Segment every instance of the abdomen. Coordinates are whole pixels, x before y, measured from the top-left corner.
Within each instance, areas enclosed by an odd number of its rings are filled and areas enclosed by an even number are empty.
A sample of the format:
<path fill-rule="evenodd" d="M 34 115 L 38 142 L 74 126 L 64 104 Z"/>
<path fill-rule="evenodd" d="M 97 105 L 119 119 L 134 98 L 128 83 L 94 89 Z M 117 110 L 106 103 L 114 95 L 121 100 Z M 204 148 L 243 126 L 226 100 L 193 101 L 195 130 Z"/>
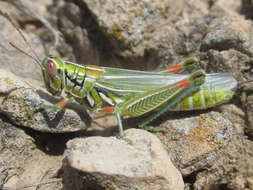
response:
<path fill-rule="evenodd" d="M 205 109 L 213 107 L 229 101 L 233 96 L 234 92 L 231 90 L 224 90 L 221 88 L 216 86 L 216 87 L 209 88 L 211 87 L 202 87 L 196 92 L 186 97 L 169 109 L 171 111 L 178 111 L 197 110 Z"/>

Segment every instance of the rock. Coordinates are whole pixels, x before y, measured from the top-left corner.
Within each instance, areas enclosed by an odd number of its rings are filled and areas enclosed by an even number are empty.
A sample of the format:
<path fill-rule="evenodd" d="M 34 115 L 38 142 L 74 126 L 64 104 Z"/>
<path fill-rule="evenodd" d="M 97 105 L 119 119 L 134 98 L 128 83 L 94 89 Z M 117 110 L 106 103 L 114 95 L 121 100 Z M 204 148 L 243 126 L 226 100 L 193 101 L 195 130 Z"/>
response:
<path fill-rule="evenodd" d="M 44 182 L 54 180 L 56 172 L 59 167 L 61 156 L 46 154 L 42 151 L 38 149 L 33 138 L 29 135 L 24 130 L 17 127 L 11 124 L 1 115 L 0 122 L 0 162 L 0 189 L 11 189 L 22 188 L 25 186 L 33 185 L 37 183 L 39 178 L 44 175 L 43 179 L 39 182 Z M 46 186 L 43 186 L 43 190 L 57 189 L 61 189 L 62 185 L 60 180 L 59 182 L 52 183 Z"/>
<path fill-rule="evenodd" d="M 26 52 L 30 52 L 31 51 L 28 47 L 23 41 L 22 37 L 18 34 L 14 27 L 1 15 L 0 16 L 0 53 L 1 57 L 0 64 L 0 69 L 3 69 L 8 70 L 17 75 L 21 77 L 26 78 L 34 79 L 40 81 L 42 80 L 42 76 L 41 73 L 40 68 L 30 57 L 26 56 L 11 46 L 8 42 L 12 42 L 13 43 L 21 49 Z M 44 52 L 42 44 L 38 37 L 33 36 L 35 35 L 29 34 L 29 37 L 27 37 L 29 40 L 36 53 L 38 54 L 40 58 L 44 58 L 45 53 Z"/>
<path fill-rule="evenodd" d="M 242 95 L 241 95 L 243 107 L 246 111 L 246 119 L 247 117 L 246 125 L 245 129 L 247 134 L 252 137 L 253 137 L 253 92 L 253 82 L 248 82 L 250 83 L 245 83 L 242 89 Z"/>
<path fill-rule="evenodd" d="M 238 51 L 233 49 L 232 49 L 220 51 L 214 50 L 210 50 L 205 54 L 205 58 L 201 58 L 201 67 L 208 73 L 232 73 L 239 82 L 243 82 L 247 81 L 251 79 L 251 69 L 253 65 L 253 63 L 252 58 Z"/>
<path fill-rule="evenodd" d="M 191 20 L 191 13 L 193 13 L 193 9 L 202 10 L 203 7 L 207 7 L 206 3 L 201 2 L 197 4 L 188 2 L 193 7 L 187 8 L 189 20 L 181 20 L 176 19 L 174 24 L 169 19 L 173 17 L 170 9 L 166 10 L 169 16 L 166 19 L 159 15 L 152 17 L 148 14 L 147 18 L 142 15 L 136 17 L 138 20 L 140 18 L 141 28 L 137 30 L 138 24 L 131 24 L 135 19 L 135 17 L 132 13 L 124 16 L 117 8 L 113 14 L 108 11 L 99 11 L 101 7 L 105 7 L 98 3 L 94 5 L 88 1 L 76 1 L 72 3 L 67 3 L 59 11 L 59 21 L 62 33 L 71 41 L 71 45 L 78 63 L 85 64 L 91 64 L 116 67 L 120 66 L 126 68 L 143 70 L 141 69 L 147 69 L 151 70 L 163 64 L 173 63 L 177 63 L 183 59 L 183 56 L 189 55 L 198 50 L 200 42 L 199 38 L 204 34 L 206 28 L 207 20 L 199 18 L 208 13 L 202 13 L 198 12 L 197 20 Z M 141 6 L 143 2 L 139 1 L 140 5 L 131 7 L 131 3 L 125 9 L 132 9 L 134 10 Z M 173 3 L 173 10 L 178 3 L 182 9 L 181 0 Z M 124 25 L 132 27 L 124 29 Z M 109 0 L 107 6 L 112 6 Z M 145 8 L 139 13 L 144 13 Z M 159 22 L 155 22 L 158 18 Z M 114 27 L 113 22 L 116 23 Z M 89 10 L 89 4 L 91 8 Z"/>
<path fill-rule="evenodd" d="M 220 114 L 216 112 L 210 112 L 210 113 L 199 115 L 201 116 L 192 117 L 181 119 L 170 120 L 161 125 L 169 130 L 168 134 L 158 136 L 165 145 L 172 160 L 180 169 L 180 170 L 184 176 L 188 175 L 208 165 L 212 165 L 220 154 L 219 151 L 225 147 L 226 147 L 229 142 L 230 138 L 230 129 L 232 124 L 229 120 L 225 118 Z"/>
<path fill-rule="evenodd" d="M 221 16 L 219 17 L 226 16 L 239 16 L 242 6 L 242 1 L 224 0 L 216 0 L 218 1 L 214 1 L 214 3 L 211 7 L 211 14 L 216 17 Z"/>
<path fill-rule="evenodd" d="M 213 186 L 220 186 L 220 184 L 227 184 L 222 187 L 229 189 L 246 189 L 250 190 L 249 186 L 252 182 L 253 170 L 253 143 L 249 140 L 244 137 L 240 134 L 237 134 L 235 130 L 231 135 L 229 144 L 222 150 L 212 166 L 207 166 L 207 169 L 197 173 L 196 180 L 194 183 L 194 190 L 201 190 L 209 186 L 211 190 Z"/>
<path fill-rule="evenodd" d="M 127 189 L 162 189 L 166 190 L 173 189 L 184 189 L 183 181 L 181 175 L 171 162 L 167 154 L 159 140 L 153 135 L 143 130 L 134 129 L 130 129 L 125 132 L 126 138 L 130 139 L 132 143 L 130 144 L 123 140 L 116 139 L 115 137 L 108 138 L 100 137 L 91 137 L 84 139 L 81 138 L 72 140 L 67 143 L 67 149 L 65 152 L 65 157 L 63 160 L 63 182 L 66 189 L 120 189 L 118 190 Z"/>
<path fill-rule="evenodd" d="M 45 0 L 35 4 L 28 0 L 14 0 L 10 1 L 6 0 L 1 0 L 0 3 L 2 10 L 8 10 L 8 14 L 13 18 L 28 32 L 32 32 L 44 39 L 43 44 L 47 48 L 47 53 L 50 52 L 63 41 L 61 37 L 62 37 L 60 33 L 52 24 L 56 19 L 56 15 L 54 9 L 59 6 L 60 2 L 54 2 L 51 0 Z M 48 11 L 49 7 L 52 10 Z"/>
<path fill-rule="evenodd" d="M 158 136 L 161 141 L 167 148 L 166 148 L 173 162 L 179 169 L 184 177 L 186 183 L 191 181 L 191 179 L 196 178 L 192 189 L 199 190 L 206 188 L 211 189 L 218 184 L 225 184 L 232 189 L 242 189 L 247 186 L 248 178 L 251 178 L 253 165 L 252 158 L 253 153 L 252 148 L 253 143 L 245 138 L 242 128 L 243 119 L 244 115 L 240 115 L 240 111 L 237 107 L 230 105 L 224 105 L 222 109 L 225 110 L 225 107 L 228 106 L 229 111 L 225 111 L 221 114 L 217 112 L 210 112 L 194 117 L 189 117 L 185 114 L 181 114 L 187 118 L 181 119 L 173 119 L 165 122 L 160 126 L 168 128 L 168 134 L 162 134 Z M 236 177 L 242 179 L 242 180 L 235 181 Z"/>
<path fill-rule="evenodd" d="M 58 12 L 59 21 L 58 21 L 62 32 L 66 37 L 67 38 L 71 39 L 71 44 L 70 48 L 66 43 L 66 47 L 69 47 L 67 51 L 63 51 L 61 46 L 59 49 L 59 53 L 60 52 L 64 55 L 75 62 L 77 59 L 79 64 L 93 64 L 98 65 L 99 56 L 100 56 L 96 50 L 94 50 L 94 43 L 93 45 L 90 39 L 90 35 L 85 27 L 84 29 L 81 24 L 83 20 L 82 16 L 82 12 L 80 8 L 76 5 L 73 3 L 66 3 Z M 89 24 L 91 22 L 89 17 L 87 18 L 85 23 Z M 99 42 L 101 38 L 102 37 L 97 37 Z"/>
<path fill-rule="evenodd" d="M 23 126 L 34 129 L 35 130 L 54 133 L 70 132 L 82 130 L 86 130 L 87 126 L 84 121 L 88 121 L 84 118 L 81 118 L 77 113 L 71 110 L 64 111 L 60 111 L 47 109 L 44 111 L 39 111 L 35 113 L 32 113 L 39 105 L 44 104 L 51 104 L 47 101 L 51 100 L 51 103 L 57 103 L 58 99 L 52 100 L 52 96 L 38 89 L 32 89 L 26 84 L 24 84 L 20 78 L 4 70 L 0 70 L 0 94 L 3 94 L 0 97 L 0 112 L 16 125 Z M 88 115 L 85 116 L 88 117 Z"/>
<path fill-rule="evenodd" d="M 247 110 L 248 124 L 246 130 L 246 132 L 250 134 L 251 137 L 253 137 L 253 95 L 249 95 L 251 96 L 248 96 L 247 101 L 247 106 L 248 104 Z"/>
<path fill-rule="evenodd" d="M 52 0 L 46 0 L 36 4 L 32 3 L 28 0 L 13 0 L 10 2 L 7 1 L 9 0 L 1 0 L 0 2 L 1 6 L 3 9 L 4 10 L 8 9 L 8 14 L 15 17 L 15 21 L 16 19 L 20 21 L 28 24 L 29 22 L 30 21 L 36 19 L 36 16 L 31 13 L 36 12 L 38 17 L 38 15 L 44 15 L 48 14 L 47 7 L 51 5 L 52 4 Z"/>
<path fill-rule="evenodd" d="M 168 39 L 163 39 L 164 36 L 157 36 L 156 31 L 166 31 L 172 20 L 178 16 L 183 8 L 184 2 L 180 0 L 176 2 L 166 1 L 155 2 L 151 1 L 144 2 L 131 0 L 132 1 L 122 2 L 107 1 L 106 4 L 100 4 L 103 2 L 97 1 L 83 1 L 73 1 L 73 3 L 67 3 L 59 12 L 59 22 L 61 26 L 61 30 L 71 42 L 71 46 L 73 47 L 73 52 L 82 52 L 76 55 L 78 63 L 87 64 L 85 63 L 107 66 L 117 66 L 124 65 L 125 68 L 136 68 L 137 65 L 142 68 L 152 63 L 160 63 L 156 55 L 159 51 L 158 49 L 161 43 L 156 45 L 155 49 L 151 46 L 146 47 L 153 42 L 149 40 L 153 38 L 164 40 L 162 42 L 172 39 L 176 42 L 171 35 Z M 174 30 L 169 33 L 176 34 Z M 87 46 L 82 45 L 87 43 Z"/>
<path fill-rule="evenodd" d="M 183 13 L 182 11 L 182 18 L 179 19 L 179 20 L 188 22 L 201 20 L 202 19 L 208 15 L 210 11 L 210 6 L 208 2 L 208 1 L 199 0 L 196 0 L 192 1 L 185 1 Z"/>
<path fill-rule="evenodd" d="M 242 0 L 242 4 L 241 13 L 242 14 L 246 17 L 244 18 L 251 19 L 253 18 L 252 9 L 253 11 L 252 0 L 248 1 L 249 0 Z"/>
<path fill-rule="evenodd" d="M 235 49 L 251 57 L 253 56 L 253 46 L 252 37 L 253 31 L 251 26 L 251 22 L 244 19 L 240 17 L 221 17 L 223 18 L 219 18 L 212 20 L 212 21 L 208 27 L 208 31 L 202 42 L 200 49 L 202 51 L 207 51 L 211 49 L 222 51 L 222 50 Z"/>
<path fill-rule="evenodd" d="M 149 70 L 152 70 L 152 66 L 156 68 L 159 64 L 161 66 L 168 65 L 163 69 L 165 69 L 170 65 L 176 64 L 182 61 L 185 56 L 193 54 L 196 56 L 199 54 L 193 52 L 197 52 L 199 48 L 201 40 L 205 31 L 208 20 L 202 19 L 203 20 L 189 21 L 179 21 L 173 25 L 165 25 L 157 30 L 155 30 L 148 40 L 146 44 L 146 52 L 150 53 L 150 57 L 148 58 L 152 61 L 147 60 L 146 63 Z"/>
<path fill-rule="evenodd" d="M 244 108 L 242 107 L 239 108 L 239 107 L 233 104 L 226 104 L 224 105 L 218 106 L 215 110 L 221 113 L 222 113 L 223 117 L 224 117 L 230 120 L 233 124 L 235 131 L 237 131 L 238 134 L 242 134 L 242 136 L 245 132 L 245 128 L 247 127 L 247 121 L 245 120 L 246 116 L 246 113 L 244 112 Z"/>
<path fill-rule="evenodd" d="M 133 51 L 132 53 L 139 56 L 144 54 L 144 50 L 143 43 L 147 32 L 150 32 L 163 23 L 167 22 L 176 18 L 181 12 L 184 6 L 184 1 L 181 0 L 177 1 L 150 1 L 152 0 L 144 1 L 138 1 L 134 0 L 122 1 L 116 3 L 114 0 L 103 2 L 99 0 L 82 0 L 78 3 L 81 3 L 85 4 L 94 17 L 99 26 L 108 37 L 115 50 L 121 55 L 129 55 L 129 48 Z"/>

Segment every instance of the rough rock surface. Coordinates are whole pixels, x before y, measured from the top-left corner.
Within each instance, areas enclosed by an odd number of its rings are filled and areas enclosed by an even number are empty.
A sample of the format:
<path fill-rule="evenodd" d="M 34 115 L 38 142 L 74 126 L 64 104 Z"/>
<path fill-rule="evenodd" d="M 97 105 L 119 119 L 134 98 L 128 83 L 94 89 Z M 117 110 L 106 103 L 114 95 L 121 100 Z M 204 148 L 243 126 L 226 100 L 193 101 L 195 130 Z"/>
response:
<path fill-rule="evenodd" d="M 124 132 L 126 136 L 131 142 L 130 144 L 123 140 L 117 139 L 114 137 L 109 138 L 99 137 L 92 137 L 72 140 L 67 143 L 67 148 L 63 162 L 63 174 L 64 184 L 67 189 L 116 189 L 120 190 L 127 189 L 165 190 L 176 189 L 180 190 L 184 189 L 184 185 L 181 174 L 179 172 L 173 165 L 165 149 L 156 136 L 143 130 L 134 129 L 130 129 Z M 100 183 L 100 187 L 95 185 Z"/>
<path fill-rule="evenodd" d="M 253 137 L 253 92 L 252 90 L 253 86 L 253 82 L 249 83 L 246 83 L 248 84 L 244 86 L 242 90 L 244 92 L 242 96 L 242 100 L 244 103 L 244 107 L 246 111 L 247 122 L 246 129 L 246 133 L 252 137 Z"/>
<path fill-rule="evenodd" d="M 222 51 L 222 50 L 235 49 L 251 57 L 253 56 L 253 48 L 252 37 L 253 31 L 250 20 L 249 22 L 240 17 L 224 17 L 220 18 L 217 18 L 211 21 L 211 22 L 208 27 L 208 31 L 204 38 L 200 47 L 202 51 L 206 51 L 212 49 Z"/>
<path fill-rule="evenodd" d="M 57 189 L 62 189 L 62 184 L 60 179 L 55 179 L 57 171 L 60 165 L 61 155 L 52 155 L 45 152 L 39 149 L 38 148 L 35 142 L 36 141 L 35 136 L 32 131 L 24 131 L 24 129 L 20 128 L 12 124 L 1 115 L 0 124 L 0 175 L 0 189 L 10 189 L 23 188 L 29 185 L 35 185 L 31 187 L 35 187 L 37 182 L 45 182 L 53 180 L 57 180 L 54 182 L 47 186 L 43 186 L 43 190 Z"/>
<path fill-rule="evenodd" d="M 232 122 L 228 119 L 227 112 L 223 107 L 223 114 L 216 112 L 209 112 L 196 117 L 191 117 L 183 119 L 169 120 L 165 122 L 162 126 L 168 129 L 169 133 L 161 135 L 159 137 L 164 145 L 166 146 L 171 159 L 176 165 L 184 176 L 189 179 L 195 175 L 194 173 L 197 172 L 196 177 L 196 181 L 194 184 L 194 189 L 203 189 L 206 187 L 212 188 L 211 187 L 224 182 L 229 184 L 234 189 L 238 189 L 247 186 L 248 178 L 241 181 L 241 185 L 234 181 L 234 176 L 247 176 L 247 172 L 252 173 L 250 168 L 252 168 L 252 147 L 252 142 L 243 137 L 243 132 L 241 128 L 244 116 L 239 109 L 229 104 L 230 117 L 234 113 L 238 114 L 237 119 L 234 114 Z M 199 171 L 204 168 L 207 169 L 203 171 Z M 234 163 L 238 163 L 238 165 L 234 165 Z M 236 172 L 232 172 L 235 168 Z M 247 164 L 249 168 L 245 167 Z"/>
<path fill-rule="evenodd" d="M 30 78 L 38 80 L 41 80 L 41 75 L 39 66 L 32 61 L 28 56 L 24 56 L 22 53 L 18 53 L 17 50 L 10 46 L 8 42 L 10 41 L 23 50 L 23 51 L 30 52 L 29 48 L 23 43 L 22 39 L 18 34 L 10 23 L 1 15 L 0 16 L 0 26 L 1 24 L 0 33 L 0 41 L 1 47 L 0 45 L 1 61 L 0 68 L 3 69 L 7 69 L 17 75 L 24 78 Z M 30 34 L 29 39 L 36 52 L 39 56 L 41 59 L 43 54 L 45 54 L 42 45 L 42 43 L 37 36 Z"/>
<path fill-rule="evenodd" d="M 232 131 L 233 126 L 231 122 L 220 114 L 216 112 L 211 112 L 195 117 L 190 117 L 185 119 L 171 120 L 163 124 L 162 126 L 166 126 L 170 132 L 167 134 L 160 137 L 162 141 L 166 146 L 171 157 L 178 165 L 183 175 L 188 175 L 198 170 L 204 166 L 212 165 L 220 154 L 221 150 L 228 145 Z"/>

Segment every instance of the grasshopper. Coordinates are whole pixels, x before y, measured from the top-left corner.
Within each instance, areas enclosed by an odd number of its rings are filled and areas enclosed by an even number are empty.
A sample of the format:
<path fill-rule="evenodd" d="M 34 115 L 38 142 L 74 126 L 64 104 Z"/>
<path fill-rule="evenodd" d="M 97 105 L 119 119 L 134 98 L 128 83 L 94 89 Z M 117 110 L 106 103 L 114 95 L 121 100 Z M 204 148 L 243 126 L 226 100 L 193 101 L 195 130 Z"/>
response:
<path fill-rule="evenodd" d="M 25 52 L 9 41 L 9 44 L 24 54 L 30 57 L 40 66 L 45 86 L 48 92 L 55 96 L 59 96 L 64 90 L 67 95 L 68 99 L 74 100 L 80 104 L 86 109 L 94 113 L 107 113 L 114 114 L 118 121 L 119 131 L 120 137 L 124 137 L 122 122 L 122 117 L 137 117 L 152 111 L 155 111 L 138 126 L 143 127 L 166 111 L 196 110 L 205 109 L 219 105 L 230 100 L 234 93 L 232 89 L 236 87 L 237 82 L 231 73 L 222 73 L 207 74 L 202 70 L 192 71 L 196 62 L 198 61 L 196 57 L 191 57 L 174 66 L 169 67 L 168 69 L 157 72 L 149 72 L 123 69 L 88 65 L 79 65 L 75 63 L 63 60 L 59 57 L 55 56 L 50 56 L 41 60 L 21 31 L 14 23 L 9 16 L 5 14 L 7 18 L 17 31 L 27 46 L 31 49 L 32 55 Z M 50 107 L 63 109 L 68 101 L 64 100 Z M 51 106 L 42 105 L 42 107 L 47 108 Z M 191 74 L 182 74 L 186 72 Z"/>

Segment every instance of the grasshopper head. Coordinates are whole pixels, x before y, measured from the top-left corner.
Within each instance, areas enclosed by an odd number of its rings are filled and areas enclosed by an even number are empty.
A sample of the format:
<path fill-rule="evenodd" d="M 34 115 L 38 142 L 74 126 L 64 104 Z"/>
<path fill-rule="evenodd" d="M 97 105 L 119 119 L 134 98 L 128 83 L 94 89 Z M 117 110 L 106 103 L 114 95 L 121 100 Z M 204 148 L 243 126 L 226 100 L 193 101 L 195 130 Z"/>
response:
<path fill-rule="evenodd" d="M 55 57 L 48 57 L 44 58 L 41 64 L 41 68 L 45 86 L 48 91 L 53 95 L 60 95 L 64 87 L 63 80 L 63 64 L 64 64 L 59 58 Z"/>

